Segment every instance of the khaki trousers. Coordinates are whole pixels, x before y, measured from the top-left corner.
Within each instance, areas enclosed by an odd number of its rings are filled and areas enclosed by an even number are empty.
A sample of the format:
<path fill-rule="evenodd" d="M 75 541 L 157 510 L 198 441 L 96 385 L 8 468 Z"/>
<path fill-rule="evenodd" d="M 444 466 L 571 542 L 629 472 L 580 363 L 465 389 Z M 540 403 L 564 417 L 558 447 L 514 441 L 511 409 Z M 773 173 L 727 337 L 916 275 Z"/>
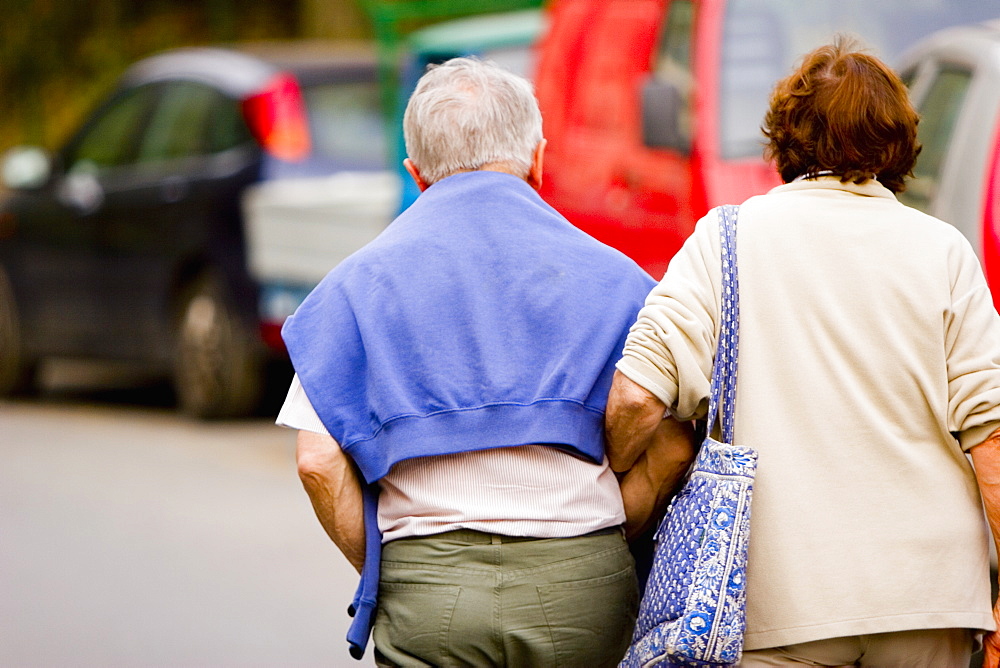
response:
<path fill-rule="evenodd" d="M 513 538 L 467 530 L 392 541 L 383 546 L 378 608 L 373 634 L 379 666 L 504 666 L 541 668 L 563 666 L 570 668 L 616 666 L 629 644 L 637 611 L 638 595 L 633 561 L 620 528 L 574 538 L 546 539 Z"/>
<path fill-rule="evenodd" d="M 827 668 L 969 668 L 973 646 L 973 632 L 968 629 L 924 629 L 918 630 L 828 639 L 782 647 L 744 652 L 740 668 L 754 668 L 800 666 L 819 666 Z"/>

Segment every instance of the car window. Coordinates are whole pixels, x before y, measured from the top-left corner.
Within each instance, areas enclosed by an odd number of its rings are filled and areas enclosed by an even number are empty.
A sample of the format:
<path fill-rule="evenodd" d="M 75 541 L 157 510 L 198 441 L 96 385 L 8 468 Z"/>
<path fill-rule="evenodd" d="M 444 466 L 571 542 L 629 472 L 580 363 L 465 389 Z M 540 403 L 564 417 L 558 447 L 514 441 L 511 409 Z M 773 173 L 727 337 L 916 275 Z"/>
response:
<path fill-rule="evenodd" d="M 791 72 L 798 59 L 810 50 L 830 41 L 838 34 L 858 37 L 862 46 L 892 65 L 900 54 L 919 39 L 941 28 L 995 18 L 997 3 L 978 0 L 880 0 L 876 3 L 865 0 L 842 0 L 838 2 L 803 2 L 799 0 L 728 0 L 723 30 L 720 87 L 720 150 L 726 158 L 760 157 L 763 139 L 760 128 L 771 91 L 777 80 Z"/>
<path fill-rule="evenodd" d="M 474 53 L 458 50 L 425 52 L 417 54 L 410 63 L 405 64 L 404 90 L 411 92 L 420 76 L 424 73 L 429 65 L 443 63 L 449 59 L 473 55 L 482 59 L 492 61 L 505 69 L 529 80 L 533 79 L 535 73 L 536 53 L 531 43 L 525 43 L 500 47 L 483 49 Z"/>
<path fill-rule="evenodd" d="M 163 91 L 158 105 L 150 120 L 141 141 L 136 162 L 154 162 L 201 155 L 232 146 L 237 139 L 237 132 L 232 120 L 225 117 L 234 115 L 231 110 L 236 104 L 216 90 L 204 84 L 194 82 L 180 81 L 163 84 Z"/>
<path fill-rule="evenodd" d="M 385 130 L 378 87 L 376 82 L 353 82 L 308 86 L 303 91 L 309 118 L 309 125 L 312 142 L 313 159 L 329 163 L 337 169 L 357 169 L 364 170 L 385 169 L 388 163 Z"/>
<path fill-rule="evenodd" d="M 525 44 L 484 50 L 479 54 L 481 58 L 492 61 L 504 68 L 518 75 L 531 80 L 535 73 L 535 51 L 530 44 Z"/>
<path fill-rule="evenodd" d="M 725 20 L 725 34 L 720 81 L 724 96 L 719 110 L 720 120 L 721 149 L 724 157 L 761 156 L 765 140 L 760 128 L 773 86 L 788 70 L 787 54 L 791 52 L 780 28 L 781 18 L 774 10 L 759 3 L 734 3 Z"/>
<path fill-rule="evenodd" d="M 132 163 L 134 156 L 138 137 L 158 96 L 158 90 L 153 86 L 142 86 L 124 93 L 99 112 L 72 144 L 64 158 L 68 173 L 90 172 Z"/>
<path fill-rule="evenodd" d="M 215 153 L 234 148 L 252 140 L 252 136 L 244 119 L 239 103 L 221 95 L 217 95 L 206 120 L 207 142 L 208 150 Z"/>
<path fill-rule="evenodd" d="M 676 0 L 670 2 L 666 24 L 652 63 L 653 77 L 659 81 L 671 84 L 681 95 L 684 102 L 684 107 L 679 120 L 680 139 L 686 144 L 690 144 L 693 131 L 692 124 L 693 56 L 693 34 L 695 18 L 694 4 L 689 0 Z"/>
<path fill-rule="evenodd" d="M 909 205 L 924 211 L 929 212 L 939 185 L 949 146 L 973 76 L 970 71 L 952 67 L 947 67 L 938 71 L 918 107 L 921 120 L 918 126 L 918 140 L 922 146 L 914 171 L 914 179 L 908 182 L 906 191 L 900 194 L 900 200 Z"/>

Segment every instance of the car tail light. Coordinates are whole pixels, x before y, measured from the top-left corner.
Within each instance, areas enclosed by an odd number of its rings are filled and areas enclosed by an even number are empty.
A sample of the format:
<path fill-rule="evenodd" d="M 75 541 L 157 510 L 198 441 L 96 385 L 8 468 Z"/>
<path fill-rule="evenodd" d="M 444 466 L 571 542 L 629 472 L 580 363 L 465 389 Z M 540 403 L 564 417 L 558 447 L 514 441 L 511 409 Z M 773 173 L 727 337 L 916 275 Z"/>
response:
<path fill-rule="evenodd" d="M 308 156 L 310 149 L 310 139 L 305 105 L 300 86 L 294 76 L 288 73 L 280 73 L 269 81 L 262 91 L 245 99 L 243 103 L 244 116 L 254 137 L 267 152 L 280 159 L 290 161 L 301 161 Z"/>
<path fill-rule="evenodd" d="M 281 334 L 283 322 L 262 322 L 260 325 L 260 336 L 266 346 L 271 350 L 279 352 L 288 352 Z"/>
<path fill-rule="evenodd" d="M 993 145 L 990 155 L 990 162 L 987 169 L 987 178 L 984 189 L 982 241 L 983 245 L 983 262 L 987 281 L 991 289 L 995 308 L 1000 309 L 1000 117 L 998 117 L 993 137 Z"/>
<path fill-rule="evenodd" d="M 17 220 L 14 214 L 10 212 L 0 212 L 0 239 L 12 237 L 15 235 L 17 227 Z"/>

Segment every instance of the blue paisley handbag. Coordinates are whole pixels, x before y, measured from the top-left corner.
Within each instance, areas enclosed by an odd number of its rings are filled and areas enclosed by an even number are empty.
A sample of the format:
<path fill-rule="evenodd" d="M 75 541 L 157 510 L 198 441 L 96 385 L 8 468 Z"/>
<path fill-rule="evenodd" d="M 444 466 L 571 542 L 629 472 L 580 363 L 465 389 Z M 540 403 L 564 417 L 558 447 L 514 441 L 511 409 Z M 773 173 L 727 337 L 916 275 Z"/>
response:
<path fill-rule="evenodd" d="M 707 422 L 709 434 L 719 415 L 722 442 L 708 436 L 704 439 L 684 485 L 670 504 L 656 532 L 653 564 L 642 599 L 633 638 L 621 667 L 634 668 L 650 666 L 733 666 L 741 660 L 745 622 L 745 580 L 750 520 L 750 505 L 757 458 L 754 448 L 732 445 L 733 423 L 738 351 L 738 278 L 735 241 L 738 206 L 725 206 L 718 209 L 722 250 L 723 289 L 721 329 L 713 369 Z"/>

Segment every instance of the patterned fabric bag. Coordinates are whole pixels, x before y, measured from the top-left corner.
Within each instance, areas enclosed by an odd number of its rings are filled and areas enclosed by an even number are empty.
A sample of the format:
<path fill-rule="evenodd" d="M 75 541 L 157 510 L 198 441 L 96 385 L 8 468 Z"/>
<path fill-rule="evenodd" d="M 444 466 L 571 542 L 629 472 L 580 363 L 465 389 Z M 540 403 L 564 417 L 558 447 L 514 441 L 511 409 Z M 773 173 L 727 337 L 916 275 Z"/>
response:
<path fill-rule="evenodd" d="M 732 445 L 733 423 L 738 351 L 738 279 L 735 242 L 738 206 L 719 207 L 723 278 L 722 325 L 713 369 L 707 425 L 710 434 L 721 402 L 721 442 L 705 437 L 684 486 L 671 502 L 657 530 L 653 565 L 642 599 L 632 643 L 620 666 L 630 668 L 653 666 L 733 666 L 741 660 L 745 622 L 745 578 L 750 519 L 750 506 L 757 454 L 751 447 Z"/>

